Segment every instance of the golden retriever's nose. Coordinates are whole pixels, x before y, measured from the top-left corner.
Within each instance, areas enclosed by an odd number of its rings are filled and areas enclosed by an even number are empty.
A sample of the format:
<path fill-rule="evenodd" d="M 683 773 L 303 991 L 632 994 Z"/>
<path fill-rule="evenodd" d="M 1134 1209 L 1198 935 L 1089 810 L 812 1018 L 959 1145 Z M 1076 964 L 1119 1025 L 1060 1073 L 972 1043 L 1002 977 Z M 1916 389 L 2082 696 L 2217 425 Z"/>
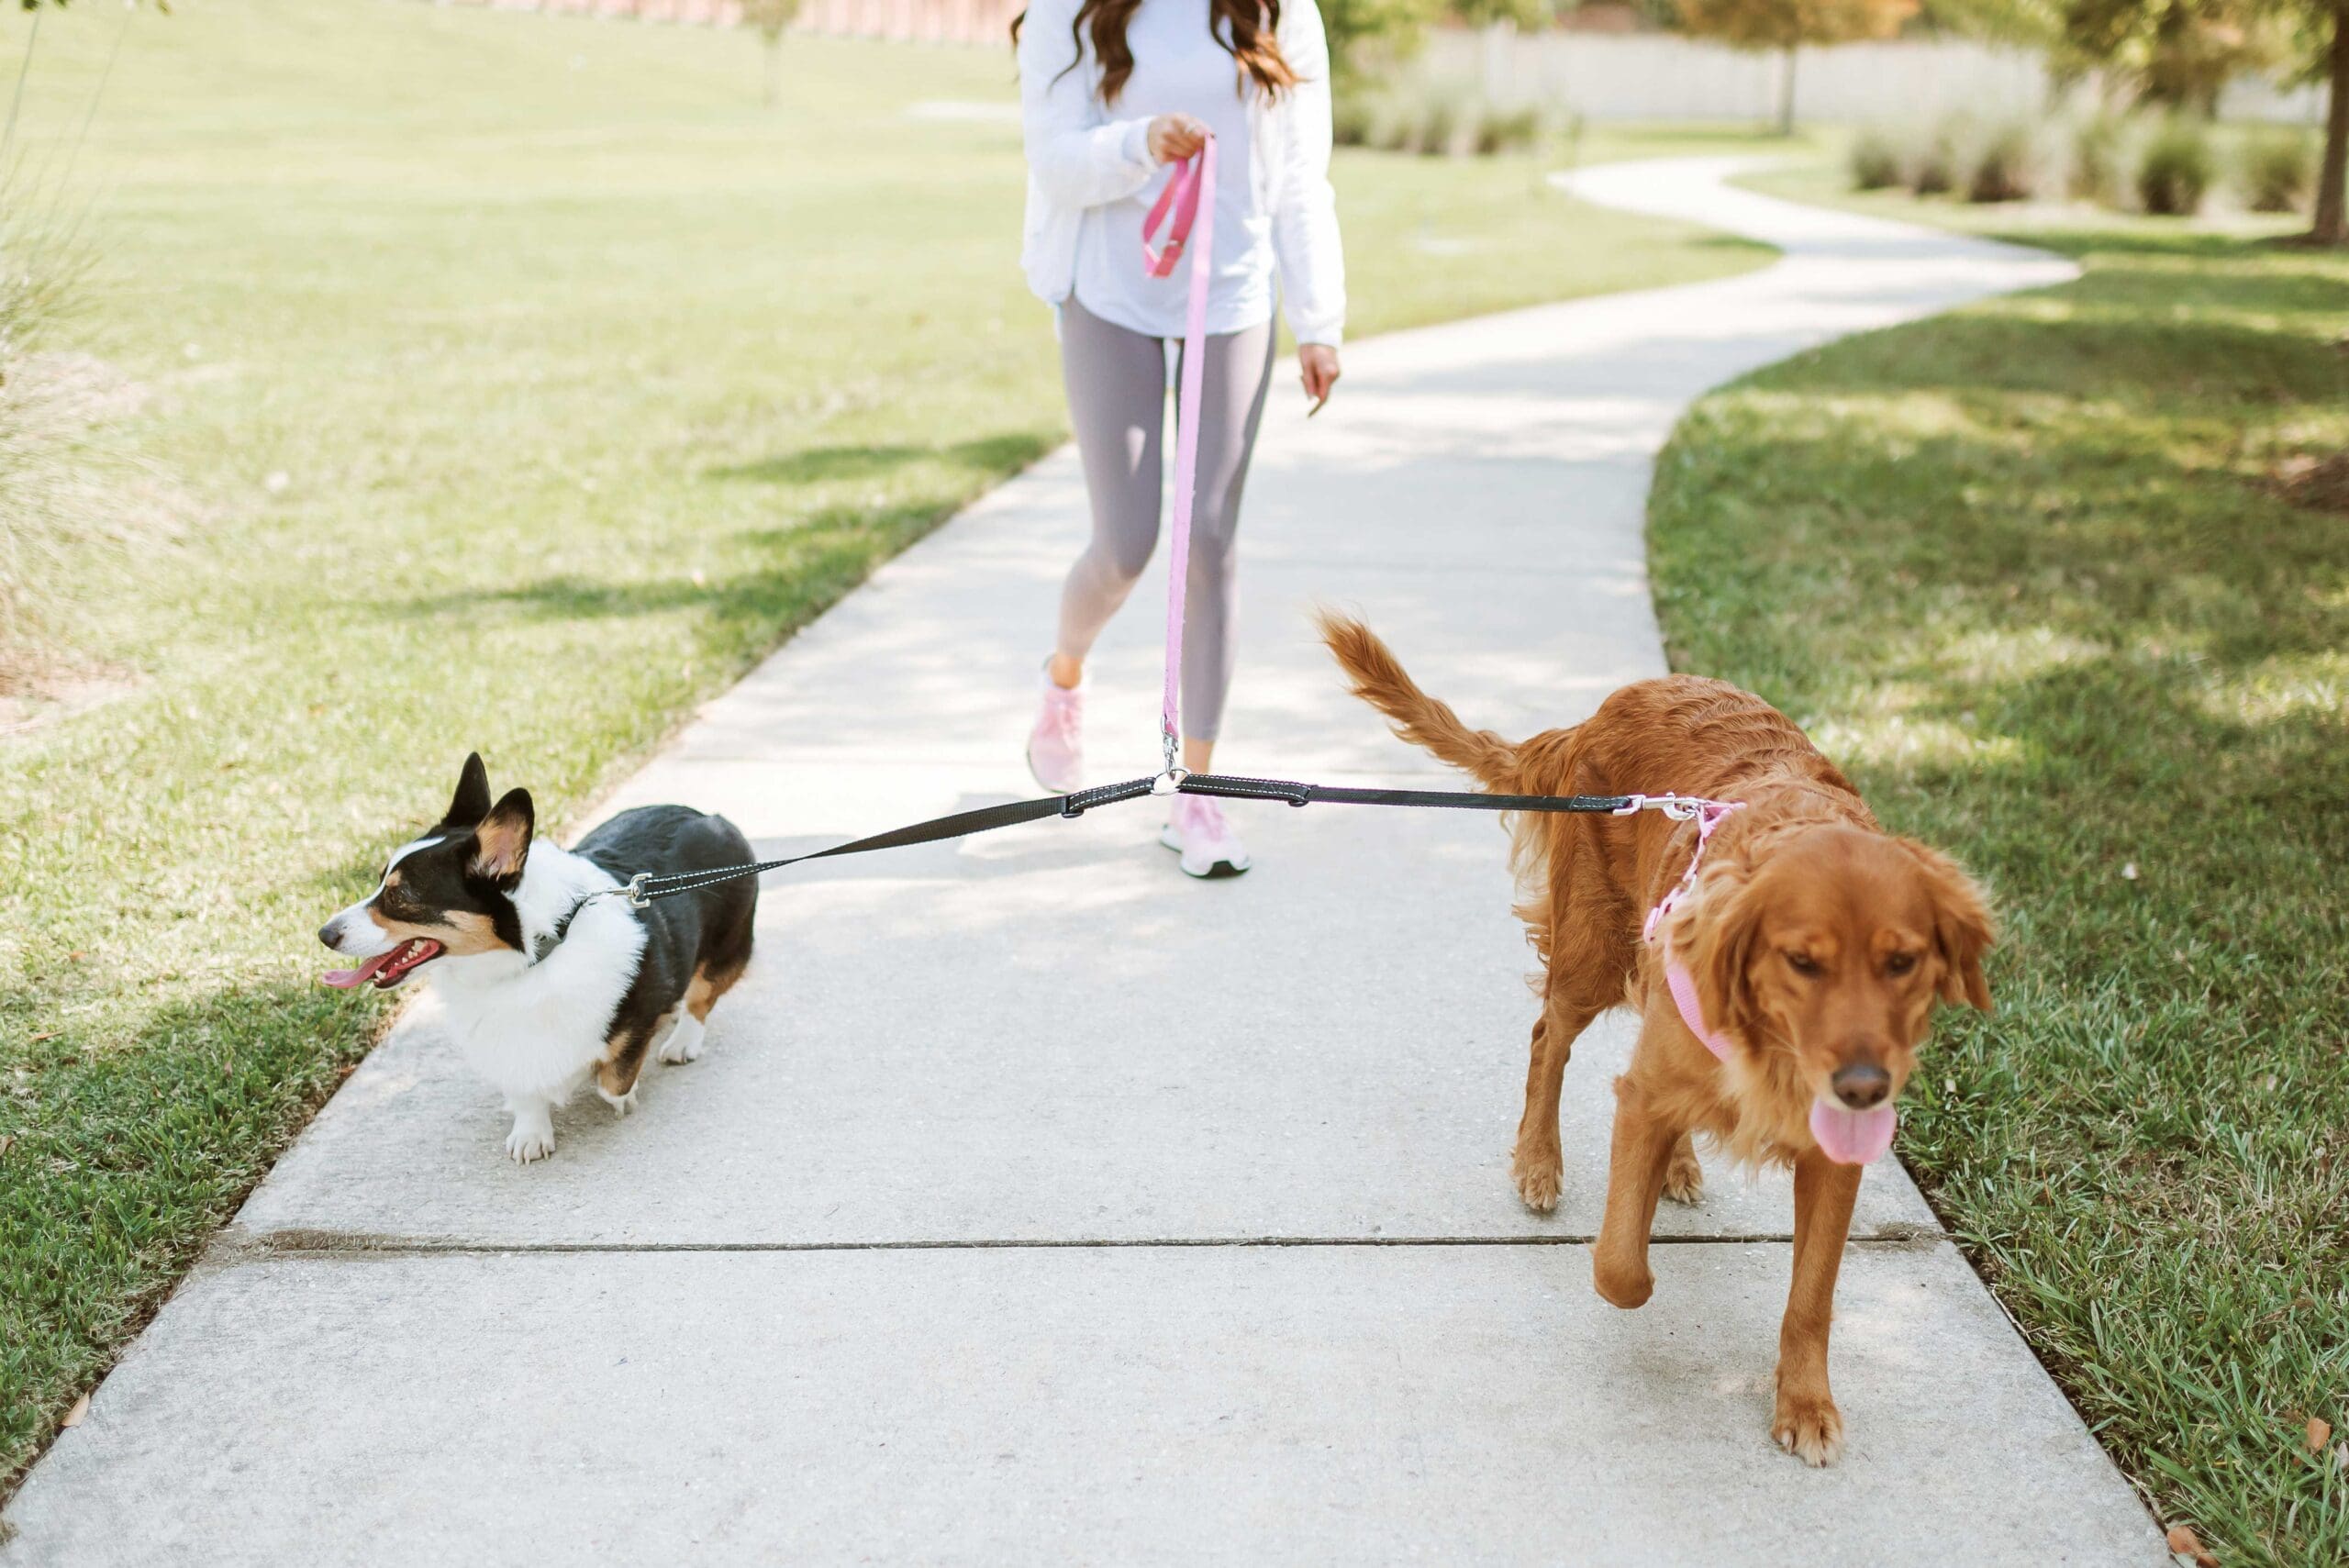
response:
<path fill-rule="evenodd" d="M 1831 1086 L 1838 1099 L 1848 1108 L 1855 1110 L 1869 1109 L 1880 1104 L 1889 1095 L 1891 1088 L 1890 1075 L 1883 1067 L 1871 1063 L 1854 1063 L 1838 1069 L 1831 1077 Z"/>

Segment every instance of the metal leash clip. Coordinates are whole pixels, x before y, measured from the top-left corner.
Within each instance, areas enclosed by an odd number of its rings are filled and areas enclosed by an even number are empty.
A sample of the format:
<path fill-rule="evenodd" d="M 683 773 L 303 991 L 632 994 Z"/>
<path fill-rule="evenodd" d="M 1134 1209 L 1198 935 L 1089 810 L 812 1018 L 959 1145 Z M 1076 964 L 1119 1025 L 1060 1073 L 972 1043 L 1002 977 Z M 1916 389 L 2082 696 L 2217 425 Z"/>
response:
<path fill-rule="evenodd" d="M 1190 776 L 1189 771 L 1169 762 L 1165 770 L 1152 780 L 1150 793 L 1154 795 L 1170 795 L 1179 792 L 1182 783 Z"/>
<path fill-rule="evenodd" d="M 651 874 L 649 871 L 640 871 L 631 877 L 624 889 L 615 891 L 624 891 L 631 906 L 640 909 L 647 908 L 652 900 L 644 893 Z"/>
<path fill-rule="evenodd" d="M 1631 816 L 1649 808 L 1658 809 L 1670 819 L 1680 821 L 1695 820 L 1700 817 L 1708 803 L 1698 799 L 1679 797 L 1675 792 L 1658 796 L 1637 793 L 1627 796 L 1625 804 L 1616 808 L 1609 814 L 1619 816 Z"/>

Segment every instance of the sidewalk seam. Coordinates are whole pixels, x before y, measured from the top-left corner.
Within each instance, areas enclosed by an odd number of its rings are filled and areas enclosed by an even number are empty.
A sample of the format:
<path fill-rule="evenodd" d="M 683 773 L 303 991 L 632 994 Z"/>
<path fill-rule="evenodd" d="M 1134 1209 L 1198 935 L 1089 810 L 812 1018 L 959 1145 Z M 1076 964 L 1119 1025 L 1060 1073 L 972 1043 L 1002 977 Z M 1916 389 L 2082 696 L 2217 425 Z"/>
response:
<path fill-rule="evenodd" d="M 273 1231 L 248 1237 L 223 1237 L 206 1257 L 207 1265 L 223 1267 L 262 1259 L 367 1256 L 417 1256 L 551 1255 L 1089 1250 L 1368 1249 L 1589 1246 L 1598 1239 L 1591 1233 L 1514 1236 L 1317 1237 L 1313 1236 L 1039 1239 L 993 1238 L 869 1241 L 674 1242 L 498 1242 L 398 1237 L 304 1229 Z M 1850 1237 L 1848 1245 L 1896 1251 L 1919 1250 L 1951 1242 L 1948 1233 L 1936 1229 L 1894 1224 L 1872 1235 Z M 1653 1237 L 1651 1246 L 1791 1245 L 1791 1233 L 1703 1233 Z"/>

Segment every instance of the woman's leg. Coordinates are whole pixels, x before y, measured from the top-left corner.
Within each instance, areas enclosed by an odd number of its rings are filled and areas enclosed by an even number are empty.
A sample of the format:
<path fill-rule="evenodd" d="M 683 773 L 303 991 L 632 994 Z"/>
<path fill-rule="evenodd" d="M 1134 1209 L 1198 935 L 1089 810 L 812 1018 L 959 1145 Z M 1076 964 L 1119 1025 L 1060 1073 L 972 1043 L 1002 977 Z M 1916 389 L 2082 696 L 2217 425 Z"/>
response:
<path fill-rule="evenodd" d="M 1091 506 L 1092 538 L 1064 583 L 1052 674 L 1062 686 L 1074 686 L 1097 635 L 1129 595 L 1153 551 L 1160 524 L 1161 436 L 1164 417 L 1165 357 L 1162 340 L 1107 323 L 1086 312 L 1073 295 L 1062 306 L 1061 339 L 1064 382 Z"/>
<path fill-rule="evenodd" d="M 1244 484 L 1268 388 L 1276 334 L 1271 320 L 1255 328 L 1208 339 L 1202 388 L 1197 482 L 1191 531 L 1186 604 L 1182 692 L 1186 768 L 1207 772 L 1232 678 L 1237 639 L 1235 542 Z"/>

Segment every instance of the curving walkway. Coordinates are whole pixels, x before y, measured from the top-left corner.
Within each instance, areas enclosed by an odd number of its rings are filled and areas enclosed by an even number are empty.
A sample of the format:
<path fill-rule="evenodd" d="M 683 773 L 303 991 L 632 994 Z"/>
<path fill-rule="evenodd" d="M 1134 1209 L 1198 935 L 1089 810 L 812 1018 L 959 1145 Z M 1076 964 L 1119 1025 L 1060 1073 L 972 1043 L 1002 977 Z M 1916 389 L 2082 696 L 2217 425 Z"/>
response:
<path fill-rule="evenodd" d="M 1239 882 L 1192 885 L 1174 874 L 1147 806 L 804 872 L 769 886 L 752 976 L 718 1011 L 701 1062 L 650 1072 L 639 1114 L 618 1125 L 590 1098 L 560 1118 L 557 1159 L 523 1172 L 503 1162 L 495 1099 L 462 1073 L 420 1007 L 347 1084 L 16 1497 L 2 1562 L 1207 1562 L 2154 1564 L 2160 1536 L 1895 1165 L 1870 1173 L 1843 1277 L 1833 1373 L 1852 1438 L 1841 1468 L 1809 1473 L 1769 1443 L 1769 1374 L 1787 1268 L 1786 1183 L 1717 1173 L 1706 1204 L 1664 1217 L 1655 1301 L 1634 1315 L 1598 1303 L 1587 1278 L 1621 1029 L 1595 1029 L 1568 1077 L 1566 1196 L 1553 1218 L 1522 1212 L 1505 1177 L 1532 1009 L 1495 825 L 1453 814 L 1242 807 L 1260 869 Z M 1565 182 L 1579 195 L 1769 239 L 1787 259 L 1737 279 L 1518 312 L 1353 347 L 1343 395 L 1310 426 L 1287 395 L 1269 417 L 1247 526 L 1243 682 L 1223 756 L 1230 770 L 1338 780 L 1431 773 L 1341 693 L 1305 628 L 1314 599 L 1360 606 L 1432 689 L 1508 733 L 1576 718 L 1618 683 L 1664 671 L 1641 542 L 1650 460 L 1689 400 L 1728 378 L 1829 338 L 2072 275 L 2045 256 L 1742 194 L 1720 160 L 1600 167 Z M 729 811 L 770 853 L 1030 790 L 1018 761 L 1036 665 L 1082 507 L 1074 461 L 1063 451 L 916 547 L 718 700 L 611 806 L 676 797 Z M 1152 766 L 1158 588 L 1146 583 L 1099 652 L 1093 712 L 1099 777 Z"/>

